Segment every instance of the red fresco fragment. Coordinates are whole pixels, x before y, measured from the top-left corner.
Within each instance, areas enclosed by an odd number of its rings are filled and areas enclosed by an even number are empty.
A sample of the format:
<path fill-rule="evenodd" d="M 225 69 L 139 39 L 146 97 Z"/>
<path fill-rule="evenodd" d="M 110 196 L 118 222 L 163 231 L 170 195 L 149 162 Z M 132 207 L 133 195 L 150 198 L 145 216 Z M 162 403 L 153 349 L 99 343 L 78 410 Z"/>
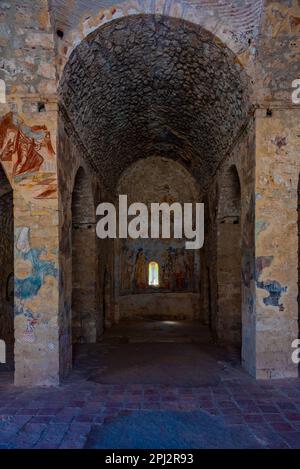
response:
<path fill-rule="evenodd" d="M 55 155 L 51 142 L 50 133 L 45 126 L 39 126 L 27 127 L 22 120 L 13 115 L 13 113 L 8 113 L 3 119 L 0 124 L 0 161 L 14 161 L 12 177 L 19 175 L 38 171 L 45 160 L 40 151 L 45 150 L 51 155 Z"/>

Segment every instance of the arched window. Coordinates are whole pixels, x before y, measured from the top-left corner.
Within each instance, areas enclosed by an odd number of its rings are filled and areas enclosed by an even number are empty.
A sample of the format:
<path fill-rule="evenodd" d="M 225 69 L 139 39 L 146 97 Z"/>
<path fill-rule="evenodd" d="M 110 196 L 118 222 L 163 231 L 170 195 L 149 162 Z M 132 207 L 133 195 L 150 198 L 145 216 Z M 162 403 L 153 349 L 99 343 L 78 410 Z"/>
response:
<path fill-rule="evenodd" d="M 149 263 L 148 276 L 148 285 L 151 286 L 159 286 L 159 266 L 157 262 L 152 261 L 152 262 Z"/>

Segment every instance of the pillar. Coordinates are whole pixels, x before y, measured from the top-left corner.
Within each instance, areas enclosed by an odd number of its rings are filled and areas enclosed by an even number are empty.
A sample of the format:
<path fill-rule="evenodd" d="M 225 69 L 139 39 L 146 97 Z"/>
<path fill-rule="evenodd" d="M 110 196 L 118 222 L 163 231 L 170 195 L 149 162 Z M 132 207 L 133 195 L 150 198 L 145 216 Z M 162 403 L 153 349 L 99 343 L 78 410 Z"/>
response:
<path fill-rule="evenodd" d="M 256 191 L 255 223 L 256 229 L 255 238 L 256 336 L 255 340 L 256 344 L 255 372 L 256 378 L 285 378 L 298 376 L 298 366 L 292 362 L 292 342 L 298 338 L 298 312 L 297 299 L 298 291 L 297 282 L 298 276 L 297 271 L 298 265 L 297 190 L 299 176 L 300 154 L 299 124 L 300 120 L 300 108 L 292 107 L 288 108 L 273 109 L 271 113 L 263 109 L 257 110 L 256 123 Z"/>

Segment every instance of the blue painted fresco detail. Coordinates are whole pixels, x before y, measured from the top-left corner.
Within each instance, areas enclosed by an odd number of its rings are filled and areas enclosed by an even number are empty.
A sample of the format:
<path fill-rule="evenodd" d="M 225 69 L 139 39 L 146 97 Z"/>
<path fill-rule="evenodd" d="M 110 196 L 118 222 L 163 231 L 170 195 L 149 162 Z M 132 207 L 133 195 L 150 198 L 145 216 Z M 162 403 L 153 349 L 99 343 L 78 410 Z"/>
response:
<path fill-rule="evenodd" d="M 29 276 L 24 279 L 16 279 L 15 284 L 15 294 L 17 298 L 24 300 L 29 299 L 37 295 L 44 282 L 45 276 L 52 276 L 57 277 L 57 270 L 55 267 L 53 262 L 49 261 L 45 261 L 40 259 L 41 254 L 46 251 L 43 249 L 31 249 L 27 252 L 22 252 L 20 255 L 24 261 L 30 261 L 32 268 L 32 272 Z"/>
<path fill-rule="evenodd" d="M 258 282 L 257 284 L 258 288 L 261 288 L 266 290 L 269 294 L 269 296 L 263 299 L 265 305 L 274 306 L 278 307 L 282 310 L 283 309 L 283 305 L 279 304 L 279 301 L 281 297 L 282 293 L 284 293 L 287 291 L 287 287 L 282 287 L 280 283 L 276 281 L 268 281 L 266 282 Z"/>
<path fill-rule="evenodd" d="M 269 296 L 263 299 L 264 304 L 268 306 L 273 306 L 278 307 L 282 312 L 284 309 L 283 305 L 279 303 L 280 300 L 283 293 L 287 292 L 287 287 L 285 286 L 283 287 L 279 282 L 275 280 L 271 280 L 261 281 L 259 279 L 264 269 L 268 267 L 272 264 L 273 260 L 273 256 L 261 256 L 256 258 L 255 274 L 256 284 L 257 282 L 257 287 L 266 290 L 269 294 Z"/>
<path fill-rule="evenodd" d="M 256 233 L 256 237 L 262 232 L 266 230 L 268 228 L 269 224 L 270 223 L 263 221 L 259 220 L 256 222 L 255 229 Z"/>

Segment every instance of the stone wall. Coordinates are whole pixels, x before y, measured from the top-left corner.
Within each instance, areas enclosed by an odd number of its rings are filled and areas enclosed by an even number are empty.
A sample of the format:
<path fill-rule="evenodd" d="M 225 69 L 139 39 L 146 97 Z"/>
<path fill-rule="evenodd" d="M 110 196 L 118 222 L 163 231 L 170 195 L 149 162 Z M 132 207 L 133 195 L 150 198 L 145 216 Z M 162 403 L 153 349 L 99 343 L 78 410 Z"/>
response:
<path fill-rule="evenodd" d="M 5 79 L 6 85 L 6 103 L 0 104 L 0 157 L 14 192 L 15 272 L 15 383 L 23 385 L 51 385 L 59 383 L 59 365 L 58 276 L 58 219 L 56 155 L 56 135 L 57 121 L 54 41 L 47 0 L 20 2 L 13 0 L 0 3 L 0 50 L 2 69 L 0 78 Z"/>
<path fill-rule="evenodd" d="M 118 300 L 120 317 L 148 316 L 182 318 L 194 318 L 200 316 L 200 300 L 199 296 L 200 282 L 200 265 L 199 250 L 185 250 L 185 239 L 174 239 L 173 222 L 171 222 L 171 239 L 137 239 L 117 240 L 116 271 L 119 277 L 117 281 L 119 298 Z M 146 204 L 150 215 L 151 209 L 151 203 L 194 203 L 199 202 L 199 192 L 197 183 L 184 167 L 170 159 L 153 156 L 155 157 L 140 160 L 125 171 L 118 184 L 117 193 L 128 195 L 128 205 L 135 202 L 140 202 Z M 157 262 L 159 266 L 159 285 L 155 287 L 148 286 L 148 266 L 151 261 Z M 176 308 L 176 297 L 180 302 L 180 307 Z M 160 218 L 160 230 L 162 220 Z"/>
<path fill-rule="evenodd" d="M 201 315 L 199 304 L 200 302 L 198 293 L 182 293 L 174 292 L 170 293 L 162 292 L 164 293 L 157 292 L 152 294 L 127 295 L 123 295 L 118 298 L 118 302 L 120 314 L 120 318 L 129 319 L 174 320 L 192 320 L 199 319 L 200 313 Z"/>
<path fill-rule="evenodd" d="M 99 240 L 95 234 L 96 207 L 101 200 L 109 200 L 100 183 L 82 157 L 84 149 L 66 115 L 60 112 L 59 121 L 59 143 L 58 152 L 59 156 L 58 169 L 60 192 L 60 211 L 61 223 L 60 246 L 60 267 L 61 271 L 60 286 L 60 306 L 62 314 L 61 333 L 62 359 L 65 360 L 64 369 L 69 369 L 71 365 L 72 343 L 77 342 L 95 342 L 101 339 L 103 334 L 105 318 L 110 325 L 112 310 L 114 306 L 113 290 L 108 287 L 108 280 L 113 274 L 113 243 Z"/>
<path fill-rule="evenodd" d="M 218 194 L 219 198 L 217 218 L 217 264 L 218 298 L 217 325 L 218 336 L 220 340 L 230 343 L 240 348 L 242 344 L 242 298 L 241 294 L 242 286 L 242 245 L 241 206 L 241 190 L 239 177 L 235 164 L 226 168 L 220 176 L 218 183 Z"/>
<path fill-rule="evenodd" d="M 255 90 L 255 99 L 258 104 L 265 107 L 292 107 L 292 102 L 291 95 L 293 90 L 292 87 L 292 82 L 300 77 L 300 64 L 299 60 L 300 46 L 300 9 L 299 2 L 287 0 L 273 1 L 275 0 L 265 0 L 259 36 L 256 46 Z"/>
<path fill-rule="evenodd" d="M 256 292 L 255 308 L 256 312 L 256 377 L 261 378 L 276 378 L 298 376 L 297 366 L 291 361 L 292 343 L 298 336 L 298 304 L 297 266 L 299 255 L 297 220 L 298 199 L 297 192 L 300 168 L 299 124 L 300 120 L 299 106 L 292 103 L 292 82 L 300 77 L 300 8 L 299 3 L 286 0 L 278 2 L 266 0 L 257 52 L 256 81 L 257 99 L 260 108 L 257 112 L 256 127 L 256 210 L 255 214 L 256 234 L 255 246 L 256 270 L 255 278 Z"/>
<path fill-rule="evenodd" d="M 201 265 L 204 276 L 204 287 L 201 291 L 201 301 L 204 317 L 211 327 L 215 338 L 222 342 L 240 347 L 243 365 L 251 373 L 255 373 L 255 345 L 256 341 L 254 263 L 255 252 L 254 235 L 255 204 L 253 193 L 255 185 L 255 118 L 251 117 L 247 125 L 242 131 L 235 145 L 226 159 L 220 167 L 210 188 L 203 198 L 206 209 L 206 233 Z M 236 170 L 237 174 L 232 178 L 232 172 Z M 240 207 L 238 194 L 240 188 Z"/>
<path fill-rule="evenodd" d="M 256 131 L 257 160 L 256 165 L 256 271 L 255 277 L 256 287 L 256 375 L 260 378 L 275 378 L 297 376 L 297 365 L 293 364 L 291 357 L 293 341 L 298 338 L 298 310 L 297 299 L 298 293 L 297 274 L 299 252 L 298 237 L 298 189 L 300 166 L 300 145 L 299 132 L 300 110 L 294 109 L 275 109 L 271 117 L 266 115 L 265 111 L 261 110 L 257 116 Z"/>
<path fill-rule="evenodd" d="M 82 343 L 91 342 L 95 342 L 97 334 L 96 327 L 97 305 L 98 259 L 96 229 L 95 205 L 92 192 L 91 180 L 81 166 L 77 172 L 75 179 L 72 195 L 72 305 L 72 343 L 80 342 Z"/>

